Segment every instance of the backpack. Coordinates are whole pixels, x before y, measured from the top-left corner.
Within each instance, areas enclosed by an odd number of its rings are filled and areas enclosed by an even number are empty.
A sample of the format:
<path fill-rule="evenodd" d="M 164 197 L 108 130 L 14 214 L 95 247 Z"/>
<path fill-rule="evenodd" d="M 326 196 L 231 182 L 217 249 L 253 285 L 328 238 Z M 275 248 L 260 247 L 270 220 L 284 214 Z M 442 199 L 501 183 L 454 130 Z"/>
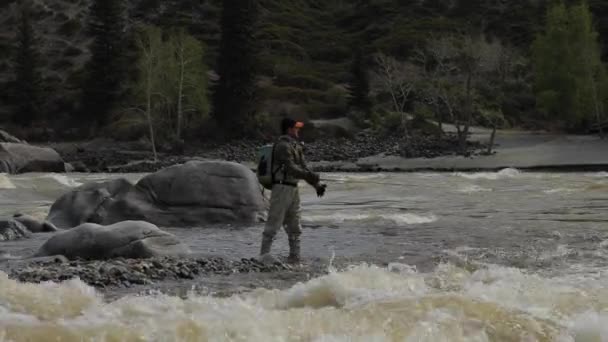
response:
<path fill-rule="evenodd" d="M 271 190 L 274 182 L 273 166 L 274 144 L 268 144 L 263 146 L 258 149 L 258 157 L 257 172 L 256 172 L 259 183 L 266 189 Z"/>

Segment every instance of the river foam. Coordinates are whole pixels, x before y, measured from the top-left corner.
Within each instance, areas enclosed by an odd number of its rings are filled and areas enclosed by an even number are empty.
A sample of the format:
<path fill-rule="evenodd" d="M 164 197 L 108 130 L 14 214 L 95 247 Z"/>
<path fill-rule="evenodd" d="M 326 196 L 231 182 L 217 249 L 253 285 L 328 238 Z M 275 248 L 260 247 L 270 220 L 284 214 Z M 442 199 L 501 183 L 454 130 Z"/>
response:
<path fill-rule="evenodd" d="M 15 189 L 16 187 L 9 177 L 6 173 L 0 173 L 0 189 Z"/>
<path fill-rule="evenodd" d="M 608 290 L 604 278 L 591 284 L 585 279 L 572 280 L 545 278 L 516 269 L 493 266 L 472 272 L 444 263 L 430 273 L 420 273 L 408 265 L 393 264 L 387 268 L 365 265 L 355 266 L 298 284 L 286 290 L 258 289 L 252 292 L 222 298 L 192 294 L 183 299 L 159 294 L 126 297 L 106 304 L 98 293 L 78 280 L 72 280 L 61 283 L 20 284 L 0 273 L 0 340 L 24 341 L 357 341 L 604 341 L 608 338 L 607 317 L 603 312 L 608 304 Z"/>
<path fill-rule="evenodd" d="M 83 185 L 83 183 L 81 183 L 65 175 L 52 173 L 50 174 L 46 174 L 41 177 L 44 178 L 51 179 L 64 186 L 69 187 L 77 187 Z"/>
<path fill-rule="evenodd" d="M 510 178 L 515 178 L 521 175 L 521 173 L 518 169 L 508 168 L 497 172 L 488 172 L 468 173 L 458 172 L 454 175 L 461 177 L 471 180 L 483 179 L 488 180 L 496 180 Z"/>
<path fill-rule="evenodd" d="M 350 213 L 344 211 L 340 212 L 334 212 L 330 214 L 320 214 L 320 213 L 303 216 L 302 220 L 307 223 L 327 223 L 336 224 L 348 222 L 353 223 L 359 222 L 374 221 L 376 222 L 381 221 L 387 222 L 393 224 L 403 225 L 424 224 L 435 222 L 438 220 L 437 216 L 430 214 L 422 215 L 406 213 L 366 212 Z"/>

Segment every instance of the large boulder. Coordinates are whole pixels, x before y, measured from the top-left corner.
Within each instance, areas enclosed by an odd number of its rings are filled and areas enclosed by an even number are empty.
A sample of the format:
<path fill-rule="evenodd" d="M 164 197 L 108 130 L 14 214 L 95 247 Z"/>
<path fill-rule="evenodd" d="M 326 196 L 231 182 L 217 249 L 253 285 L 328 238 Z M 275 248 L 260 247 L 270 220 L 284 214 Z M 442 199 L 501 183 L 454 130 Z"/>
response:
<path fill-rule="evenodd" d="M 54 150 L 50 148 L 39 147 L 21 143 L 0 143 L 0 172 L 12 174 L 30 172 L 65 172 L 65 164 L 60 155 Z"/>
<path fill-rule="evenodd" d="M 114 180 L 102 183 L 88 183 L 60 197 L 51 207 L 47 220 L 60 228 L 71 228 L 85 222 L 91 222 L 106 225 L 126 220 L 142 220 L 161 226 L 190 227 L 213 223 L 249 224 L 259 222 L 264 216 L 265 208 L 259 185 L 255 174 L 245 166 L 237 163 L 218 161 L 191 161 L 184 164 L 172 166 L 144 177 L 135 185 L 124 179 Z"/>
<path fill-rule="evenodd" d="M 47 240 L 33 257 L 42 257 L 58 255 L 62 255 L 69 259 L 81 258 L 91 260 L 101 260 L 119 257 L 136 259 L 137 258 L 146 258 L 158 256 L 179 256 L 189 254 L 190 250 L 173 235 L 161 230 L 156 226 L 147 222 L 139 221 L 123 221 L 112 225 L 104 226 L 92 223 L 86 223 L 70 230 L 59 233 Z"/>
<path fill-rule="evenodd" d="M 30 234 L 26 227 L 21 223 L 17 221 L 12 219 L 6 220 L 0 220 L 0 241 L 10 241 L 29 237 Z"/>

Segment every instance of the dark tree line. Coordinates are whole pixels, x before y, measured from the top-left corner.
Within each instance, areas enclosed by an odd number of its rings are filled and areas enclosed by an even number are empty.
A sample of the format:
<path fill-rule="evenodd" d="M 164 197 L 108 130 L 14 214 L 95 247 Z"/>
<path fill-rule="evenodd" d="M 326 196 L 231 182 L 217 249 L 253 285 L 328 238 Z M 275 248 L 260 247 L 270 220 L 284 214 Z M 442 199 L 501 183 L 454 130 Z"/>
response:
<path fill-rule="evenodd" d="M 40 57 L 37 48 L 38 42 L 32 25 L 30 8 L 28 3 L 24 3 L 20 9 L 20 15 L 18 27 L 15 59 L 14 63 L 15 67 L 15 80 L 12 89 L 13 93 L 12 100 L 14 111 L 13 121 L 22 126 L 26 126 L 35 120 L 40 119 L 43 91 L 42 78 L 39 69 Z"/>
<path fill-rule="evenodd" d="M 82 94 L 78 109 L 73 121 L 76 126 L 85 129 L 86 134 L 98 134 L 100 129 L 108 125 L 113 113 L 127 94 L 127 83 L 133 72 L 130 59 L 134 45 L 132 25 L 127 24 L 126 2 L 122 0 L 94 0 L 89 10 L 88 33 L 92 38 L 90 48 L 90 58 L 85 67 L 80 87 Z M 251 134 L 251 127 L 255 125 L 256 101 L 255 83 L 257 71 L 255 33 L 258 8 L 257 0 L 224 0 L 220 25 L 222 33 L 216 72 L 221 76 L 214 90 L 213 117 L 224 132 L 229 132 L 231 136 L 237 136 Z M 40 62 L 37 50 L 38 44 L 30 17 L 29 6 L 23 5 L 21 11 L 14 61 L 15 86 L 12 100 L 15 116 L 12 120 L 26 126 L 34 120 L 41 118 L 42 80 L 39 70 Z M 162 19 L 160 25 L 170 22 L 172 27 L 178 24 L 182 27 L 187 26 L 188 19 L 184 15 L 186 8 L 181 8 L 174 16 Z"/>
<path fill-rule="evenodd" d="M 148 0 L 139 2 L 127 13 L 127 2 L 123 0 L 92 0 L 88 13 L 87 36 L 91 38 L 89 59 L 81 73 L 75 72 L 76 77 L 68 77 L 70 88 L 78 89 L 80 97 L 65 100 L 76 104 L 70 114 L 71 122 L 84 135 L 96 135 L 109 126 L 132 104 L 134 80 L 141 76 L 134 68 L 137 56 L 136 29 L 141 23 L 153 24 L 163 29 L 161 40 L 166 41 L 176 28 L 184 29 L 187 35 L 209 43 L 208 37 L 213 36 L 211 49 L 202 44 L 201 70 L 212 69 L 217 76 L 209 92 L 212 104 L 204 112 L 210 112 L 211 120 L 191 129 L 195 132 L 207 123 L 215 122 L 213 131 L 227 138 L 236 138 L 256 134 L 262 127 L 264 119 L 273 115 L 267 102 L 277 103 L 283 101 L 297 104 L 304 115 L 346 115 L 347 111 L 378 119 L 378 97 L 370 96 L 370 71 L 376 67 L 373 56 L 378 51 L 409 60 L 432 40 L 428 31 L 439 37 L 456 28 L 476 27 L 491 38 L 500 38 L 505 30 L 510 32 L 501 41 L 522 51 L 529 50 L 530 44 L 543 29 L 544 19 L 531 23 L 546 7 L 545 2 L 522 1 L 510 3 L 488 0 L 456 1 L 451 5 L 441 1 L 426 1 L 413 4 L 391 0 L 357 1 L 352 3 L 332 2 L 303 5 L 331 12 L 334 5 L 345 13 L 329 24 L 324 18 L 322 26 L 307 26 L 302 23 L 316 23 L 313 15 L 300 12 L 292 13 L 288 23 L 279 22 L 278 14 L 287 11 L 285 4 L 275 0 L 206 0 L 198 2 L 183 0 L 162 1 Z M 38 41 L 27 3 L 23 2 L 20 13 L 12 62 L 13 76 L 10 98 L 14 116 L 9 120 L 27 127 L 33 122 L 52 122 L 54 113 L 47 113 L 44 103 L 56 90 L 44 85 L 53 83 L 45 72 L 46 82 L 41 73 L 43 61 L 38 51 L 44 42 Z M 553 96 L 563 90 L 553 89 L 552 74 L 548 74 L 547 81 L 523 77 L 516 82 L 537 87 L 513 106 L 503 109 L 506 117 L 513 108 L 522 113 L 544 110 L 548 117 L 541 120 L 554 120 L 557 109 L 568 108 L 551 99 L 566 100 L 568 96 Z M 605 88 L 603 63 L 593 54 L 596 68 L 573 74 L 586 76 L 587 81 L 579 84 L 595 89 L 597 99 L 583 105 L 585 113 L 591 107 L 602 118 Z M 312 37 L 340 37 L 332 41 L 334 48 L 318 49 L 296 35 L 302 27 L 306 27 Z M 163 108 L 177 108 L 174 113 L 156 108 L 162 115 L 181 118 L 185 112 L 180 104 L 162 103 Z M 599 44 L 607 27 L 605 18 L 596 16 L 590 27 L 597 27 Z M 604 2 L 597 0 L 589 0 L 590 8 L 598 13 L 605 13 Z M 284 56 L 278 46 L 287 50 L 299 48 L 297 56 Z M 549 53 L 559 48 L 549 41 L 546 49 Z M 531 69 L 530 58 L 524 52 L 525 68 Z M 177 120 L 177 135 L 181 136 L 181 120 Z M 215 13 L 212 19 L 201 20 L 209 12 Z M 188 132 L 185 137 L 196 137 L 196 133 Z M 271 86 L 262 84 L 261 80 L 273 82 Z M 301 16 L 303 21 L 289 25 Z M 538 72 L 542 63 L 533 65 Z M 548 72 L 558 70 L 547 65 Z M 509 22 L 509 29 L 499 23 Z M 408 101 L 409 111 L 415 101 Z"/>

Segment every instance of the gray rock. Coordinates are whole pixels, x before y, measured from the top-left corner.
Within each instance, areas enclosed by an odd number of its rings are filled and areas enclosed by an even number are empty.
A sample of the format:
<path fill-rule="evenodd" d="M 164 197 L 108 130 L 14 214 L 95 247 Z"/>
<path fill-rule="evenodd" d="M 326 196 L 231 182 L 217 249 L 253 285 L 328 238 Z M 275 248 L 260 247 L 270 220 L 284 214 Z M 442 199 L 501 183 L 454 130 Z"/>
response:
<path fill-rule="evenodd" d="M 7 132 L 3 130 L 0 130 L 0 142 L 17 143 L 26 143 L 26 142 L 15 137 Z"/>
<path fill-rule="evenodd" d="M 143 221 L 126 221 L 107 226 L 103 226 L 92 223 L 86 223 L 72 229 L 53 236 L 42 245 L 34 257 L 62 255 L 69 259 L 79 258 L 93 260 L 100 260 L 119 257 L 130 258 L 147 258 L 156 256 L 175 255 L 185 255 L 190 253 L 189 249 L 178 240 L 174 235 L 164 232 L 154 225 Z"/>
<path fill-rule="evenodd" d="M 191 161 L 184 164 L 172 166 L 144 177 L 135 185 L 124 179 L 113 180 L 103 183 L 92 183 L 86 184 L 60 197 L 51 207 L 47 220 L 60 228 L 70 228 L 86 222 L 91 222 L 106 225 L 127 220 L 142 220 L 161 226 L 193 227 L 211 223 L 220 223 L 249 224 L 263 220 L 265 213 L 265 206 L 258 182 L 254 173 L 246 167 L 238 163 L 214 161 Z"/>
<path fill-rule="evenodd" d="M 267 266 L 271 266 L 279 264 L 279 265 L 283 265 L 283 264 L 279 259 L 274 256 L 270 254 L 265 254 L 261 256 L 260 256 L 258 260 L 262 265 Z"/>
<path fill-rule="evenodd" d="M 13 215 L 13 220 L 14 220 L 22 224 L 30 232 L 34 233 L 49 232 L 53 232 L 58 231 L 58 228 L 53 224 L 47 221 L 41 221 L 29 215 L 26 215 L 19 213 Z"/>
<path fill-rule="evenodd" d="M 0 220 L 0 241 L 8 241 L 20 239 L 29 237 L 30 234 L 25 226 L 21 223 L 12 219 L 7 220 Z"/>
<path fill-rule="evenodd" d="M 75 168 L 74 167 L 71 163 L 64 163 L 65 168 L 65 172 L 69 173 L 74 172 Z"/>
<path fill-rule="evenodd" d="M 84 162 L 80 161 L 74 161 L 76 162 L 72 162 L 71 164 L 73 168 L 73 172 L 79 172 L 86 173 L 90 172 L 90 170 L 86 165 Z"/>
<path fill-rule="evenodd" d="M 21 143 L 0 143 L 0 172 L 10 173 L 12 174 L 30 172 L 65 172 L 65 163 L 57 152 L 50 148 L 39 147 Z"/>

